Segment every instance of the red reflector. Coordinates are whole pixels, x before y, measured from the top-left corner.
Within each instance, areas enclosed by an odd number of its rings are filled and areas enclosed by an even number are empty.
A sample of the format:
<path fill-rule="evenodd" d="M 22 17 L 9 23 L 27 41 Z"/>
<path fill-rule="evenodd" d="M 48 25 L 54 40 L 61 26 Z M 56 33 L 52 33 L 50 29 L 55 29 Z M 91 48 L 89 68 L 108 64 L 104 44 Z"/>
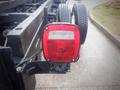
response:
<path fill-rule="evenodd" d="M 43 36 L 43 49 L 44 55 L 47 61 L 54 62 L 58 62 L 62 63 L 67 62 L 72 62 L 72 61 L 77 59 L 78 57 L 78 55 L 80 47 L 80 32 L 79 28 L 75 25 L 69 24 L 50 24 L 44 29 Z"/>

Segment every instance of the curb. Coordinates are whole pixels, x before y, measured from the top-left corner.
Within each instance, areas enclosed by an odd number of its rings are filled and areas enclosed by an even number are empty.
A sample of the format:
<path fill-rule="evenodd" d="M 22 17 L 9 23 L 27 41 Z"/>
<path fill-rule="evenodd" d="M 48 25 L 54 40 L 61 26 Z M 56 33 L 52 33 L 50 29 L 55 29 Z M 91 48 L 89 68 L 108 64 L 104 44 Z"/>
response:
<path fill-rule="evenodd" d="M 111 41 L 113 41 L 114 44 L 120 48 L 120 39 L 118 39 L 118 37 L 108 30 L 108 28 L 104 26 L 99 22 L 95 20 L 91 12 L 89 12 L 89 18 L 92 23 L 104 33 Z"/>

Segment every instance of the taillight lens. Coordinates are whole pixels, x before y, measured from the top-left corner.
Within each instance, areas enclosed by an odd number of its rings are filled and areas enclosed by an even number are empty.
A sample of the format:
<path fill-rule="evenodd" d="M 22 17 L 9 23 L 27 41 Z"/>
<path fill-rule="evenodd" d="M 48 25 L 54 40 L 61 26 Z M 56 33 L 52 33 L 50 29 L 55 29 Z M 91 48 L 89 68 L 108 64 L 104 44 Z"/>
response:
<path fill-rule="evenodd" d="M 48 25 L 45 29 L 43 35 L 43 47 L 44 55 L 47 61 L 54 62 L 64 63 L 65 62 L 71 62 L 77 59 L 78 58 L 78 54 L 80 46 L 80 33 L 79 29 L 76 25 L 66 24 L 50 24 L 52 25 Z"/>

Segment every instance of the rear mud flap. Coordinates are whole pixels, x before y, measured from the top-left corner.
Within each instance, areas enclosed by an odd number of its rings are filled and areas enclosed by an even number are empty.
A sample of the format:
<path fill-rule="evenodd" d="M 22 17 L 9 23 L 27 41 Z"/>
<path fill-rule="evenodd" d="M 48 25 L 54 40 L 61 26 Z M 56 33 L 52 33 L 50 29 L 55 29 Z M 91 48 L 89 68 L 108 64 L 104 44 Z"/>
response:
<path fill-rule="evenodd" d="M 17 73 L 13 62 L 12 59 L 11 48 L 7 47 L 0 47 L 0 90 L 25 90 L 24 85 L 21 74 Z"/>

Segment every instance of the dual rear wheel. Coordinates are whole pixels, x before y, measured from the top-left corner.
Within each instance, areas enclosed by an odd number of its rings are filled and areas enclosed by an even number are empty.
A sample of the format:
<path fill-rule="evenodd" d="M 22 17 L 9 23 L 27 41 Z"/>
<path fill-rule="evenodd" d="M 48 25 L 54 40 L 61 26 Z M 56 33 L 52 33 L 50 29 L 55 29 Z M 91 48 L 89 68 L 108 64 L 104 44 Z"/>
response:
<path fill-rule="evenodd" d="M 72 7 L 72 11 L 69 6 L 70 5 L 64 4 L 60 4 L 58 8 L 58 22 L 62 22 L 71 23 L 72 21 L 72 16 L 76 17 L 74 19 L 74 24 L 78 25 L 78 26 L 80 30 L 80 40 L 81 44 L 85 44 L 84 43 L 86 39 L 88 24 L 87 11 L 85 6 L 80 4 L 74 4 L 73 9 Z"/>

